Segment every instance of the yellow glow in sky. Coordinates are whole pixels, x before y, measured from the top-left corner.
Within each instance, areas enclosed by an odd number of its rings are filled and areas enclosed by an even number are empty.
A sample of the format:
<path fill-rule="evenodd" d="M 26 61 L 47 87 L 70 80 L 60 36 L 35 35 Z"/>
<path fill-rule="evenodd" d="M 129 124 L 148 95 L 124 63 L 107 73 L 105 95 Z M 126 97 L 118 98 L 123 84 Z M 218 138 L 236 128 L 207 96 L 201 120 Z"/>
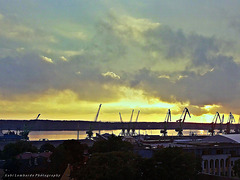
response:
<path fill-rule="evenodd" d="M 163 122 L 167 113 L 168 109 L 171 109 L 173 122 L 180 118 L 183 108 L 189 106 L 188 102 L 184 104 L 176 103 L 169 103 L 161 101 L 157 98 L 145 96 L 141 90 L 136 90 L 124 87 L 122 87 L 121 91 L 123 95 L 119 101 L 102 103 L 102 102 L 91 102 L 79 99 L 77 94 L 70 90 L 59 91 L 51 90 L 47 91 L 41 96 L 34 100 L 27 96 L 20 97 L 14 101 L 2 101 L 0 104 L 2 112 L 1 115 L 1 119 L 32 119 L 36 118 L 37 114 L 41 113 L 40 119 L 63 120 L 84 120 L 93 121 L 96 115 L 100 103 L 102 104 L 98 120 L 105 122 L 108 121 L 119 121 L 119 112 L 121 112 L 124 123 L 130 120 L 132 109 L 134 109 L 133 121 L 135 121 L 138 110 L 140 110 L 140 114 L 138 120 L 144 122 L 148 121 L 155 122 Z M 215 115 L 209 112 L 213 108 L 220 107 L 216 105 L 206 105 L 201 109 L 207 110 L 207 113 L 200 116 L 192 115 L 191 110 L 189 108 L 192 118 L 186 117 L 185 122 L 199 122 L 203 123 L 206 122 L 210 123 Z"/>
<path fill-rule="evenodd" d="M 209 111 L 210 110 L 213 108 L 217 108 L 221 106 L 217 105 L 213 104 L 214 105 L 206 105 L 202 108 Z"/>

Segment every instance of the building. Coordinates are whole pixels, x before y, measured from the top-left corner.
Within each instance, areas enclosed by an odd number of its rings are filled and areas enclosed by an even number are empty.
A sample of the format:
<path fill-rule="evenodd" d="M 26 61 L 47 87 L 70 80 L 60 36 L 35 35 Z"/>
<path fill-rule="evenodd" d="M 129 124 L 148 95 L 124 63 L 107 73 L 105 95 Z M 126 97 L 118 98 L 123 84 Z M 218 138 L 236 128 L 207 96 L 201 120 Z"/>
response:
<path fill-rule="evenodd" d="M 229 134 L 227 135 L 218 135 L 205 138 L 199 142 L 191 143 L 192 147 L 185 147 L 184 149 L 189 152 L 194 152 L 198 157 L 199 155 L 202 159 L 202 173 L 220 176 L 235 177 L 236 175 L 232 169 L 234 165 L 236 160 L 240 159 L 240 134 Z"/>
<path fill-rule="evenodd" d="M 232 169 L 234 165 L 236 160 L 240 159 L 240 134 L 227 134 L 225 135 L 218 135 L 214 136 L 202 137 L 194 136 L 194 138 L 190 137 L 183 137 L 180 139 L 176 137 L 170 141 L 170 140 L 161 141 L 159 140 L 139 140 L 142 146 L 148 148 L 150 147 L 153 152 L 155 149 L 167 147 L 182 147 L 185 151 L 194 153 L 194 154 L 202 159 L 202 174 L 231 177 L 235 177 L 236 175 Z M 143 153 L 145 154 L 147 152 L 147 151 Z M 139 152 L 138 154 L 142 156 Z"/>

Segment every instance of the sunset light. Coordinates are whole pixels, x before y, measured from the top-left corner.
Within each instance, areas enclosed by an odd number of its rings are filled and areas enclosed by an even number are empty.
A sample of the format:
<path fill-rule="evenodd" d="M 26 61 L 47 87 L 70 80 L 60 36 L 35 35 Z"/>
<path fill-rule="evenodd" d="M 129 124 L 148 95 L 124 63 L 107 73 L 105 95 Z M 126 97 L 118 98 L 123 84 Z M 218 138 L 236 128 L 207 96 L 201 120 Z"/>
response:
<path fill-rule="evenodd" d="M 0 1 L 0 113 L 2 119 L 31 119 L 41 112 L 41 119 L 82 120 L 93 120 L 99 104 L 103 104 L 101 113 L 99 117 L 102 121 L 119 121 L 118 113 L 121 112 L 125 117 L 129 116 L 132 109 L 141 111 L 139 121 L 163 121 L 169 108 L 178 119 L 186 106 L 193 116 L 190 121 L 195 122 L 211 122 L 211 116 L 218 112 L 225 115 L 231 112 L 235 115 L 239 115 L 240 69 L 239 62 L 239 42 L 237 38 L 239 34 L 239 19 L 222 18 L 222 11 L 229 12 L 228 17 L 238 17 L 239 11 L 235 2 L 228 4 L 222 3 L 212 12 L 211 8 L 204 8 L 199 1 L 192 7 L 191 3 L 156 1 L 150 3 L 143 1 L 121 2 L 97 1 L 93 6 L 92 2 L 78 1 L 67 2 L 63 1 L 56 6 L 55 2 L 34 2 L 22 3 L 18 1 Z M 195 17 L 199 17 L 197 24 Z"/>

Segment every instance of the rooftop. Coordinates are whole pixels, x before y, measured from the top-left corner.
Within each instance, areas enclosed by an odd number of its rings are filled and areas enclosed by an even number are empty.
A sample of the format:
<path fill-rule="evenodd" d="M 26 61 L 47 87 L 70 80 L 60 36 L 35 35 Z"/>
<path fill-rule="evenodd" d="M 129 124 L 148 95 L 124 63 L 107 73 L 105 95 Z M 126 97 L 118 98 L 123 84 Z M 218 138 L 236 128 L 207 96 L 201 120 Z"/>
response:
<path fill-rule="evenodd" d="M 202 142 L 221 143 L 232 143 L 239 144 L 240 142 L 240 134 L 225 134 L 221 135 L 218 135 L 212 136 L 202 139 Z"/>

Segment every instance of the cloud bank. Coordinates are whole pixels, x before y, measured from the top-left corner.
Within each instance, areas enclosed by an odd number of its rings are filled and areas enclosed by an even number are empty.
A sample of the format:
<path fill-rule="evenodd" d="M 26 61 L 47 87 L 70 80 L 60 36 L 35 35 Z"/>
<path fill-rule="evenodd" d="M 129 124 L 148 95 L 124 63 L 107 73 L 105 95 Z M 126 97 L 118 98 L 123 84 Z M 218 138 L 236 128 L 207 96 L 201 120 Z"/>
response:
<path fill-rule="evenodd" d="M 207 105 L 212 105 L 211 114 L 216 111 L 227 112 L 231 111 L 240 114 L 240 106 L 238 102 L 240 98 L 240 66 L 238 62 L 239 57 L 231 49 L 236 49 L 240 43 L 232 42 L 231 40 L 196 32 L 190 32 L 164 24 L 162 20 L 111 10 L 100 14 L 98 18 L 91 21 L 91 26 L 80 19 L 80 23 L 62 19 L 61 23 L 55 23 L 56 27 L 47 22 L 41 26 L 25 21 L 0 11 L 0 87 L 0 95 L 1 99 L 12 101 L 18 97 L 29 95 L 34 98 L 50 91 L 62 92 L 69 91 L 77 95 L 78 99 L 82 101 L 111 103 L 118 102 L 127 97 L 124 87 L 133 91 L 141 91 L 145 99 L 154 98 L 159 101 L 169 103 L 176 103 L 181 108 L 187 104 L 192 110 L 195 115 L 201 115 L 209 111 L 203 108 Z M 229 23 L 235 31 L 239 31 L 239 22 L 235 20 Z"/>

